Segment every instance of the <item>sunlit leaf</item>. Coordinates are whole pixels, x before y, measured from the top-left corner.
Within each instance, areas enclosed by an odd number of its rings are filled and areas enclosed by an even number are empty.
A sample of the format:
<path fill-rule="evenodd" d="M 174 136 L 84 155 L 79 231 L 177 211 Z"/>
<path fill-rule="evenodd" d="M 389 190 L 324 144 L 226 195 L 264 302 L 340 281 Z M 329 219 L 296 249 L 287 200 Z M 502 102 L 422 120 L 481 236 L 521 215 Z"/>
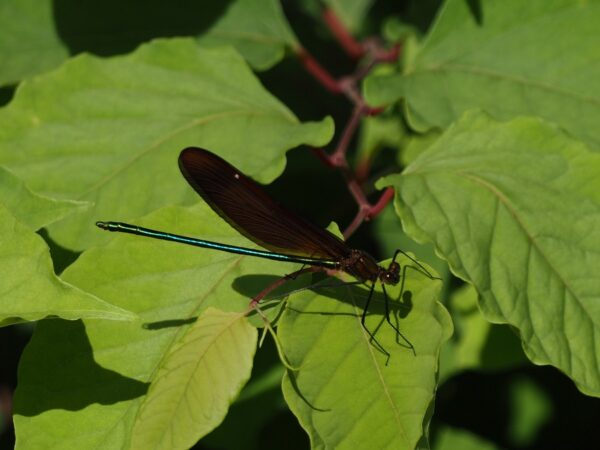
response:
<path fill-rule="evenodd" d="M 132 448 L 152 448 L 159 449 L 188 448 L 222 421 L 229 406 L 249 377 L 257 338 L 256 329 L 250 326 L 243 313 L 225 313 L 210 307 L 199 318 L 172 347 L 164 359 L 141 406 L 133 431 Z"/>
<path fill-rule="evenodd" d="M 0 203 L 6 208 L 21 222 L 33 230 L 37 230 L 66 216 L 78 210 L 82 210 L 91 206 L 90 203 L 65 200 L 58 200 L 42 196 L 34 193 L 29 190 L 22 181 L 6 169 L 0 167 Z"/>
<path fill-rule="evenodd" d="M 49 317 L 58 317 L 71 320 L 82 318 L 91 318 L 123 321 L 132 319 L 136 316 L 123 309 L 114 306 L 63 281 L 55 275 L 48 248 L 42 238 L 29 228 L 17 220 L 1 203 L 0 206 L 0 326 L 23 321 L 34 321 Z"/>
<path fill-rule="evenodd" d="M 122 448 L 132 442 L 134 430 L 156 438 L 151 445 L 146 440 L 136 448 L 154 447 L 164 435 L 144 428 L 161 417 L 148 414 L 161 403 L 169 417 L 164 421 L 177 429 L 178 420 L 196 418 L 200 428 L 186 430 L 181 439 L 198 438 L 219 424 L 228 406 L 246 378 L 247 363 L 254 353 L 256 332 L 248 332 L 247 326 L 237 322 L 234 328 L 243 332 L 235 339 L 237 347 L 236 359 L 243 358 L 245 370 L 230 361 L 233 342 L 225 333 L 223 342 L 219 337 L 204 360 L 201 351 L 187 353 L 194 346 L 193 339 L 212 328 L 203 316 L 209 306 L 238 313 L 247 311 L 249 300 L 272 281 L 285 274 L 290 267 L 276 262 L 127 235 L 113 235 L 114 239 L 109 244 L 86 251 L 62 274 L 66 280 L 121 307 L 138 313 L 140 320 L 115 326 L 107 321 L 87 321 L 75 323 L 56 321 L 39 324 L 22 358 L 15 404 L 15 423 L 18 439 L 24 447 Z M 238 245 L 252 246 L 205 205 L 191 208 L 172 207 L 163 209 L 137 222 L 141 225 Z M 211 418 L 188 414 L 177 405 L 182 401 L 196 409 L 192 400 L 199 392 L 195 388 L 210 389 L 210 379 L 221 379 L 226 386 L 211 410 Z M 176 367 L 175 360 L 193 357 L 205 368 L 195 375 L 209 377 L 201 381 L 188 375 L 190 389 L 183 395 L 162 396 L 171 376 L 184 377 L 184 367 Z M 231 373 L 234 367 L 240 368 L 240 373 Z M 189 448 L 189 444 L 172 448 Z M 204 401 L 211 399 L 202 394 Z"/>
<path fill-rule="evenodd" d="M 600 278 L 597 273 L 600 262 L 600 163 L 600 156 L 579 142 L 537 119 L 521 118 L 505 123 L 498 123 L 479 113 L 468 113 L 400 174 L 387 177 L 380 185 L 395 185 L 397 196 L 395 204 L 407 232 L 418 241 L 432 241 L 440 255 L 447 259 L 453 272 L 476 287 L 486 319 L 496 323 L 508 323 L 518 330 L 528 357 L 537 364 L 552 364 L 571 377 L 583 392 L 600 396 L 600 367 L 597 356 L 600 345 L 599 317 L 600 313 Z"/>
<path fill-rule="evenodd" d="M 321 288 L 295 296 L 291 299 L 279 324 L 278 332 L 286 356 L 297 371 L 288 371 L 283 383 L 284 395 L 291 409 L 311 438 L 312 448 L 346 448 L 413 449 L 419 441 L 425 440 L 435 393 L 440 347 L 451 333 L 452 325 L 446 311 L 437 301 L 441 284 L 420 271 L 410 259 L 403 257 L 399 261 L 405 269 L 403 284 L 386 289 L 392 300 L 392 312 L 404 337 L 414 346 L 414 354 L 407 345 L 383 319 L 383 296 L 380 291 L 376 293 L 369 310 L 367 325 L 385 351 L 391 354 L 388 364 L 386 355 L 371 342 L 367 332 L 361 325 L 361 316 L 368 291 L 367 287 L 343 286 L 335 289 Z"/>
<path fill-rule="evenodd" d="M 164 205 L 196 199 L 193 193 L 179 173 L 176 159 L 181 149 L 191 145 L 205 147 L 223 156 L 241 170 L 263 181 L 270 181 L 282 171 L 285 162 L 284 151 L 304 143 L 320 146 L 329 140 L 333 132 L 332 120 L 301 124 L 287 108 L 265 90 L 239 55 L 230 49 L 200 49 L 192 39 L 155 40 L 127 56 L 104 59 L 83 55 L 68 62 L 55 72 L 22 84 L 10 105 L 0 111 L 0 162 L 22 178 L 34 191 L 54 197 L 93 202 L 97 208 L 72 215 L 49 228 L 50 236 L 66 248 L 81 249 L 107 238 L 93 226 L 95 220 L 124 219 L 138 216 Z"/>

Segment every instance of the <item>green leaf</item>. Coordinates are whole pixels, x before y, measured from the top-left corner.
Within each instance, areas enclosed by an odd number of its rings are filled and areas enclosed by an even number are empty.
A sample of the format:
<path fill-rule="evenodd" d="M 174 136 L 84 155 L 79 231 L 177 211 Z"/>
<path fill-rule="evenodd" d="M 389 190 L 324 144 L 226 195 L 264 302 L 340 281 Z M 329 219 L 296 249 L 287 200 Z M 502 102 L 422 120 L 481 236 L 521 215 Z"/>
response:
<path fill-rule="evenodd" d="M 68 57 L 68 50 L 62 42 L 53 24 L 53 2 L 45 0 L 3 0 L 0 4 L 0 64 L 0 85 L 10 84 L 57 66 Z"/>
<path fill-rule="evenodd" d="M 72 320 L 83 318 L 103 319 L 120 321 L 133 319 L 135 316 L 127 311 L 112 305 L 61 280 L 54 274 L 52 262 L 48 249 L 42 238 L 17 220 L 4 206 L 0 204 L 0 285 L 0 326 L 26 321 L 33 321 L 52 316 Z"/>
<path fill-rule="evenodd" d="M 150 448 L 160 449 L 189 448 L 222 421 L 229 405 L 233 401 L 249 378 L 257 337 L 257 330 L 249 325 L 243 313 L 225 313 L 211 307 L 207 309 L 170 350 L 162 362 L 142 404 L 133 430 L 131 448 Z"/>
<path fill-rule="evenodd" d="M 288 371 L 283 382 L 284 395 L 291 409 L 310 436 L 312 448 L 342 448 L 414 449 L 418 442 L 425 439 L 434 399 L 440 347 L 451 333 L 452 325 L 447 312 L 437 300 L 442 283 L 431 279 L 415 267 L 410 259 L 403 257 L 398 260 L 405 269 L 402 273 L 404 282 L 397 286 L 386 288 L 392 304 L 393 321 L 399 316 L 398 326 L 403 334 L 414 346 L 416 355 L 401 340 L 397 344 L 395 331 L 384 321 L 382 292 L 376 292 L 369 308 L 367 327 L 391 356 L 387 365 L 385 355 L 371 342 L 368 334 L 361 325 L 361 315 L 368 292 L 367 287 L 345 286 L 334 288 L 321 288 L 292 297 L 278 325 L 278 335 L 291 365 L 299 369 L 295 372 Z"/>
<path fill-rule="evenodd" d="M 293 114 L 264 89 L 238 54 L 229 49 L 200 49 L 192 39 L 155 40 L 127 56 L 104 59 L 83 55 L 73 59 L 51 74 L 23 83 L 19 88 L 12 103 L 0 111 L 0 162 L 24 180 L 33 190 L 53 197 L 95 202 L 96 208 L 71 216 L 49 228 L 50 236 L 65 248 L 80 249 L 108 238 L 92 225 L 97 220 L 120 220 L 138 216 L 172 202 L 189 202 L 196 197 L 178 172 L 177 155 L 181 149 L 191 145 L 205 147 L 223 156 L 242 171 L 262 181 L 270 181 L 281 172 L 285 163 L 284 151 L 301 144 L 323 145 L 332 137 L 334 123 L 329 119 L 316 123 L 300 124 Z"/>
<path fill-rule="evenodd" d="M 78 210 L 87 208 L 91 205 L 85 202 L 81 202 L 64 200 L 57 200 L 36 194 L 30 191 L 23 182 L 6 169 L 0 167 L 0 203 L 12 213 L 18 220 L 26 225 L 33 230 L 37 230 L 62 218 Z"/>
<path fill-rule="evenodd" d="M 22 358 L 15 404 L 15 427 L 19 442 L 26 448 L 129 448 L 134 429 L 142 432 L 149 423 L 142 406 L 150 411 L 161 402 L 160 396 L 175 362 L 194 346 L 191 341 L 201 327 L 196 332 L 194 323 L 196 319 L 206 324 L 201 314 L 212 305 L 224 311 L 247 311 L 249 300 L 275 279 L 291 271 L 290 266 L 275 262 L 123 234 L 111 234 L 114 238 L 108 244 L 85 251 L 63 274 L 64 279 L 98 296 L 139 315 L 140 321 L 116 324 L 108 321 L 87 321 L 75 324 L 57 321 L 37 327 L 32 340 Z M 135 222 L 140 225 L 237 245 L 253 245 L 228 226 L 204 203 L 191 208 L 167 207 Z M 213 363 L 207 376 L 221 379 L 230 387 L 229 394 L 222 394 L 213 415 L 202 420 L 202 434 L 221 421 L 226 402 L 232 401 L 230 394 L 239 387 L 247 375 L 230 373 L 233 365 Z M 250 358 L 256 345 L 255 333 L 241 333 L 249 342 L 235 344 L 246 354 L 242 359 Z M 215 348 L 232 345 L 226 334 L 215 343 Z M 197 391 L 188 391 L 183 400 L 191 400 Z M 219 356 L 230 359 L 229 349 Z M 200 428 L 190 432 L 197 438 Z M 182 400 L 172 392 L 174 402 Z M 194 355 L 200 360 L 202 355 L 198 352 Z"/>
<path fill-rule="evenodd" d="M 0 64 L 0 85 L 17 82 L 57 67 L 71 55 L 87 52 L 104 56 L 128 53 L 143 43 L 159 37 L 180 36 L 200 36 L 221 17 L 229 2 L 182 2 L 175 7 L 161 0 L 145 0 L 142 12 L 138 3 L 112 0 L 80 2 L 45 0 L 3 0 L 0 5 Z"/>
<path fill-rule="evenodd" d="M 286 48 L 295 49 L 300 46 L 283 13 L 279 0 L 237 0 L 230 5 L 227 11 L 215 25 L 206 33 L 199 37 L 199 44 L 209 46 L 232 45 L 256 70 L 266 70 L 282 59 Z"/>
<path fill-rule="evenodd" d="M 373 159 L 376 152 L 385 147 L 396 149 L 401 147 L 407 138 L 407 130 L 401 118 L 397 115 L 381 115 L 373 117 L 367 117 L 362 120 L 358 145 L 357 157 L 357 161 Z"/>
<path fill-rule="evenodd" d="M 415 129 L 422 131 L 435 127 L 445 128 L 469 108 L 481 108 L 497 119 L 508 119 L 521 115 L 536 115 L 558 124 L 580 139 L 596 147 L 600 144 L 600 127 L 596 126 L 600 121 L 600 86 L 598 49 L 600 45 L 600 34 L 597 30 L 600 19 L 600 1 L 578 2 L 567 0 L 535 0 L 479 1 L 481 12 L 471 10 L 471 2 L 460 0 L 449 0 L 445 4 L 419 52 L 401 74 L 369 78 L 365 83 L 365 93 L 369 104 L 378 105 L 404 98 L 410 123 Z"/>
<path fill-rule="evenodd" d="M 534 363 L 554 365 L 571 377 L 583 392 L 600 396 L 600 367 L 597 356 L 600 343 L 599 317 L 600 279 L 597 273 L 600 259 L 600 156 L 575 140 L 537 119 L 521 118 L 505 123 L 498 123 L 479 113 L 468 113 L 399 175 L 388 176 L 378 186 L 394 185 L 397 194 L 395 205 L 407 232 L 419 242 L 432 241 L 438 253 L 448 261 L 455 274 L 474 285 L 480 296 L 481 307 L 487 319 L 496 323 L 508 323 L 519 330 L 526 354 Z"/>

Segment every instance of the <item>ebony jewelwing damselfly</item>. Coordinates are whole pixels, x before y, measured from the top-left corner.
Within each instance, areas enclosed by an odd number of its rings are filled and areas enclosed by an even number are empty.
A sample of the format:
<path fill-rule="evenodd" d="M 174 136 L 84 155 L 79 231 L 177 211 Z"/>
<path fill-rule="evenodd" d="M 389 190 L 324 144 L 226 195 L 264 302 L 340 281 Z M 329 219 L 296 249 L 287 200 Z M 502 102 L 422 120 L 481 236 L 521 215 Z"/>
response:
<path fill-rule="evenodd" d="M 189 147 L 180 152 L 179 168 L 187 181 L 215 212 L 240 233 L 268 251 L 230 245 L 168 233 L 119 222 L 96 222 L 97 227 L 110 231 L 127 233 L 233 253 L 307 265 L 314 268 L 338 270 L 348 273 L 363 283 L 371 283 L 370 290 L 361 318 L 361 324 L 378 347 L 389 357 L 388 353 L 365 326 L 366 316 L 376 283 L 381 282 L 385 300 L 385 320 L 406 341 L 414 353 L 414 348 L 390 319 L 388 300 L 385 285 L 396 285 L 400 279 L 400 264 L 396 262 L 397 255 L 404 252 L 397 250 L 392 261 L 387 268 L 380 267 L 374 258 L 364 251 L 351 248 L 342 240 L 328 231 L 318 227 L 288 210 L 269 197 L 258 184 L 220 157 L 204 149 Z"/>

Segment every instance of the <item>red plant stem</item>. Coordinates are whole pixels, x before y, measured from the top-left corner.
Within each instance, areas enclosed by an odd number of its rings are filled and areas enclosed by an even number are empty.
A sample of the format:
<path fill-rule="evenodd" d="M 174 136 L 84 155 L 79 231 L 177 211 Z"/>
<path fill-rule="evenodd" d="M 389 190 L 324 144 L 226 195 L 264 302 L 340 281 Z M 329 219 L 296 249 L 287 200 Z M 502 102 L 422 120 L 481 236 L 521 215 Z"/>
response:
<path fill-rule="evenodd" d="M 310 53 L 301 47 L 297 51 L 298 57 L 305 68 L 320 84 L 333 94 L 344 94 L 354 105 L 353 111 L 342 133 L 334 151 L 330 156 L 321 149 L 312 149 L 316 156 L 327 166 L 340 169 L 345 179 L 349 190 L 358 205 L 358 212 L 343 234 L 346 239 L 358 228 L 363 221 L 372 219 L 386 206 L 393 197 L 393 188 L 387 188 L 375 204 L 371 206 L 362 189 L 361 182 L 367 178 L 371 163 L 367 160 L 360 162 L 355 173 L 349 166 L 346 155 L 349 145 L 359 126 L 362 117 L 380 114 L 384 108 L 374 108 L 367 105 L 359 90 L 358 85 L 376 65 L 382 62 L 392 62 L 398 59 L 400 52 L 400 44 L 396 45 L 390 49 L 384 49 L 377 38 L 370 38 L 361 43 L 354 38 L 331 8 L 324 7 L 322 13 L 323 20 L 342 48 L 349 56 L 355 59 L 364 58 L 364 62 L 351 75 L 336 79 L 319 64 Z M 266 295 L 285 281 L 281 280 L 265 293 L 261 292 L 256 298 L 256 303 Z"/>
<path fill-rule="evenodd" d="M 361 44 L 352 36 L 333 10 L 327 7 L 322 10 L 322 18 L 323 20 L 342 48 L 352 59 L 359 59 L 364 55 L 365 50 Z"/>
<path fill-rule="evenodd" d="M 347 240 L 358 228 L 362 223 L 364 219 L 364 216 L 360 210 L 359 211 L 353 220 L 344 231 L 343 234 L 345 240 Z"/>
<path fill-rule="evenodd" d="M 364 193 L 356 175 L 349 167 L 346 156 L 346 152 L 350 142 L 357 129 L 365 110 L 365 106 L 356 106 L 344 130 L 334 153 L 328 156 L 323 150 L 319 149 L 314 150 L 320 159 L 325 161 L 331 167 L 336 167 L 340 169 L 346 181 L 349 190 L 358 205 L 358 211 L 355 217 L 348 227 L 344 230 L 343 234 L 346 239 L 357 229 L 364 220 L 369 220 L 380 212 L 390 200 L 393 196 L 393 189 L 389 188 L 384 193 L 375 205 L 370 204 Z"/>
<path fill-rule="evenodd" d="M 371 219 L 380 213 L 394 197 L 394 188 L 390 186 L 386 188 L 386 189 L 380 197 L 376 204 L 371 207 L 368 215 L 367 220 Z"/>
<path fill-rule="evenodd" d="M 355 107 L 349 120 L 344 129 L 334 153 L 329 156 L 329 159 L 332 165 L 336 167 L 348 167 L 346 156 L 347 150 L 352 138 L 359 126 L 362 115 L 362 107 L 360 106 Z"/>
<path fill-rule="evenodd" d="M 394 196 L 394 190 L 392 187 L 388 187 L 381 196 L 375 205 L 370 205 L 368 202 L 359 204 L 359 210 L 353 220 L 343 233 L 344 238 L 346 239 L 353 234 L 363 221 L 368 221 L 370 220 L 381 212 Z"/>
<path fill-rule="evenodd" d="M 382 49 L 378 49 L 376 52 L 376 58 L 378 62 L 396 62 L 400 54 L 401 47 L 402 46 L 398 43 L 388 50 Z"/>
<path fill-rule="evenodd" d="M 310 53 L 301 47 L 296 51 L 300 61 L 308 72 L 323 86 L 333 94 L 338 94 L 342 92 L 342 90 L 337 80 L 330 75 L 317 61 Z"/>

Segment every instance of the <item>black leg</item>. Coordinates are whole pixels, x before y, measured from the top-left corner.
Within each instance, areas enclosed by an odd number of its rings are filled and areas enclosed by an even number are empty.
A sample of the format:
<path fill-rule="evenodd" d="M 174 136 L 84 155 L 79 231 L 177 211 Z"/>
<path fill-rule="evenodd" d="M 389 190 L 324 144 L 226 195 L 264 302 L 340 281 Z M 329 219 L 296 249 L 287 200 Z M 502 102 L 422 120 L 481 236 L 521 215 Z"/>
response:
<path fill-rule="evenodd" d="M 303 271 L 306 265 L 306 263 L 304 263 L 298 271 L 292 272 L 294 273 L 284 275 L 284 279 L 285 278 L 292 281 L 296 279 Z"/>
<path fill-rule="evenodd" d="M 385 349 L 379 342 L 366 326 L 366 317 L 367 313 L 373 294 L 375 286 L 375 282 L 373 282 L 361 317 L 361 324 L 363 328 L 368 334 L 370 336 L 370 340 L 379 351 L 386 355 L 386 361 L 385 365 L 387 365 L 389 361 L 390 357 L 390 353 L 385 350 Z"/>
<path fill-rule="evenodd" d="M 423 273 L 427 275 L 430 279 L 434 279 L 441 280 L 441 278 L 437 277 L 435 277 L 429 273 L 429 271 L 420 263 L 414 258 L 409 255 L 409 254 L 403 251 L 404 250 L 397 249 L 394 254 L 392 261 L 394 263 L 396 259 L 398 254 L 401 253 L 411 260 L 412 261 L 419 266 L 420 269 L 422 269 Z"/>
<path fill-rule="evenodd" d="M 382 287 L 384 295 L 385 315 L 386 322 L 395 330 L 397 338 L 399 336 L 405 342 L 408 347 L 413 353 L 416 357 L 416 353 L 413 345 L 403 334 L 396 325 L 393 324 L 390 318 L 389 309 L 389 301 L 386 289 L 384 284 L 382 284 Z"/>

